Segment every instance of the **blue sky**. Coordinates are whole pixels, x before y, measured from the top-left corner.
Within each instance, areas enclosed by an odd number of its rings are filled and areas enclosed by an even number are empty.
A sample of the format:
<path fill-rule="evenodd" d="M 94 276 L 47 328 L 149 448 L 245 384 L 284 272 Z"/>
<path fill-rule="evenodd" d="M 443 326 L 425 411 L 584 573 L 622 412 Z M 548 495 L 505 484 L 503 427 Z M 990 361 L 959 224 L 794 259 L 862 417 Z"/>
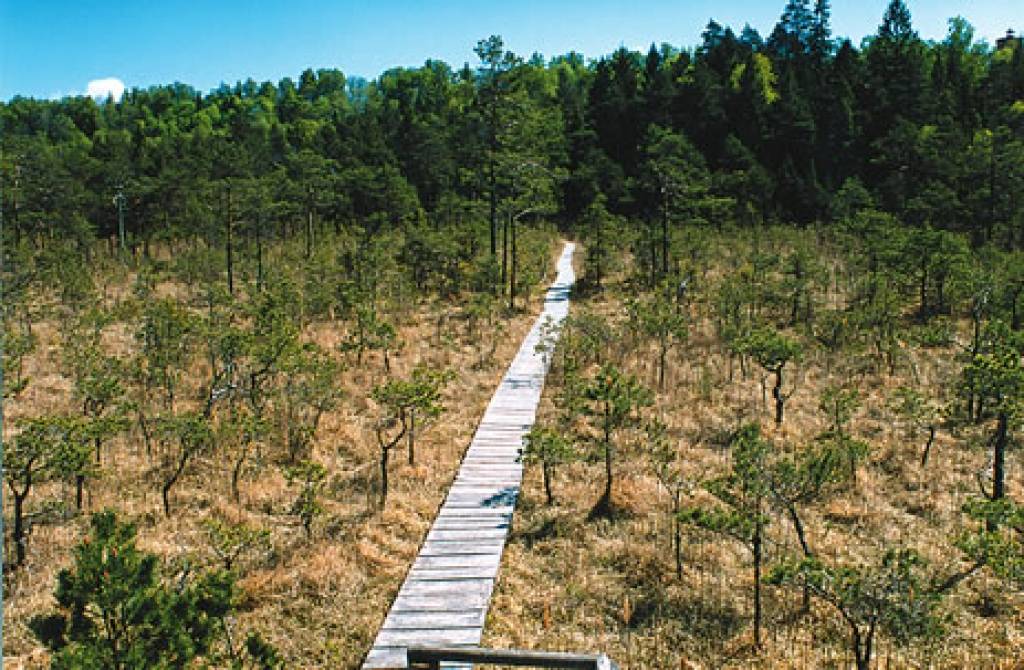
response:
<path fill-rule="evenodd" d="M 595 58 L 622 46 L 645 49 L 652 42 L 694 46 L 709 18 L 738 30 L 748 22 L 766 36 L 776 21 L 786 1 L 720 0 L 508 0 L 504 2 L 407 0 L 318 1 L 314 0 L 0 0 L 0 101 L 19 95 L 46 98 L 85 93 L 90 81 L 113 77 L 131 88 L 179 81 L 207 90 L 251 76 L 258 81 L 296 77 L 305 68 L 337 67 L 347 74 L 372 78 L 392 66 L 417 66 L 430 57 L 458 66 L 475 60 L 472 49 L 477 40 L 492 34 L 502 34 L 509 49 L 525 56 L 537 51 L 548 57 L 575 50 Z M 915 27 L 924 38 L 941 39 L 949 17 L 962 14 L 976 26 L 978 36 L 992 42 L 1010 27 L 1024 31 L 1022 0 L 909 0 Z M 875 31 L 888 0 L 833 0 L 833 32 L 858 40 Z"/>

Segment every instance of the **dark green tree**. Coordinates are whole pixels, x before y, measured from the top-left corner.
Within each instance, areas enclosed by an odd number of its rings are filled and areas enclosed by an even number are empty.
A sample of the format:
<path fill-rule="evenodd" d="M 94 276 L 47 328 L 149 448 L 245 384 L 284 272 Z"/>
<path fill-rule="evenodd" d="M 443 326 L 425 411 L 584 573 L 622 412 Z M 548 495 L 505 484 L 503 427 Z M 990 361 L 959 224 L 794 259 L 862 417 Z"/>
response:
<path fill-rule="evenodd" d="M 533 426 L 523 438 L 523 446 L 520 452 L 520 460 L 525 463 L 537 463 L 541 466 L 543 482 L 547 505 L 553 505 L 555 500 L 552 485 L 552 481 L 555 468 L 572 460 L 575 454 L 571 442 L 556 428 Z"/>
<path fill-rule="evenodd" d="M 995 320 L 988 324 L 982 334 L 982 344 L 979 352 L 968 361 L 963 370 L 962 385 L 972 390 L 978 398 L 981 408 L 977 413 L 978 418 L 995 418 L 995 425 L 990 443 L 992 448 L 992 475 L 989 489 L 981 488 L 990 500 L 1000 500 L 1006 496 L 1006 454 L 1012 440 L 1012 432 L 1020 416 L 1024 397 L 1024 370 L 1021 366 L 1021 356 L 1024 346 L 1019 335 L 1011 331 L 1005 323 L 999 320 Z"/>
<path fill-rule="evenodd" d="M 738 429 L 730 438 L 732 457 L 730 472 L 707 482 L 705 486 L 719 504 L 703 507 L 684 508 L 679 514 L 683 522 L 736 540 L 749 549 L 753 558 L 754 581 L 753 622 L 755 646 L 761 647 L 762 613 L 762 574 L 764 555 L 765 529 L 769 522 L 768 514 L 770 501 L 771 479 L 769 464 L 770 446 L 761 436 L 759 427 L 755 424 L 747 424 Z"/>
<path fill-rule="evenodd" d="M 476 101 L 480 108 L 480 114 L 485 135 L 485 149 L 484 164 L 489 211 L 490 234 L 489 239 L 491 257 L 497 257 L 499 202 L 499 172 L 498 163 L 502 145 L 502 136 L 507 124 L 511 123 L 507 103 L 516 86 L 512 73 L 522 60 L 510 51 L 505 51 L 503 39 L 496 34 L 478 42 L 474 50 L 481 63 L 478 75 L 478 85 Z"/>
<path fill-rule="evenodd" d="M 905 428 L 910 437 L 916 437 L 920 430 L 925 430 L 927 434 L 927 439 L 921 453 L 920 463 L 922 467 L 926 467 L 935 440 L 941 417 L 939 409 L 934 402 L 919 391 L 906 386 L 896 389 L 891 404 L 898 417 L 904 422 Z"/>
<path fill-rule="evenodd" d="M 657 347 L 657 375 L 659 392 L 664 390 L 668 354 L 672 349 L 686 342 L 689 335 L 689 318 L 682 306 L 677 303 L 671 291 L 672 285 L 666 282 L 646 297 L 628 301 L 627 305 L 632 325 L 643 338 L 653 340 Z"/>
<path fill-rule="evenodd" d="M 781 425 L 784 418 L 784 406 L 788 396 L 783 390 L 783 372 L 789 362 L 799 357 L 801 349 L 798 343 L 772 328 L 759 327 L 752 330 L 742 338 L 740 345 L 741 351 L 753 357 L 766 371 L 776 376 L 772 392 L 775 403 L 775 424 Z"/>
<path fill-rule="evenodd" d="M 39 485 L 68 473 L 84 476 L 89 464 L 88 444 L 83 437 L 80 423 L 66 417 L 56 416 L 42 416 L 28 420 L 11 441 L 5 440 L 4 467 L 4 479 L 13 497 L 13 522 L 11 539 L 15 547 L 15 566 L 23 565 L 27 556 L 26 502 L 30 494 Z"/>
<path fill-rule="evenodd" d="M 289 484 L 298 483 L 299 492 L 291 508 L 291 513 L 298 517 L 304 529 L 307 539 L 312 536 L 312 525 L 316 518 L 322 514 L 324 510 L 318 498 L 326 484 L 327 470 L 320 464 L 314 461 L 304 461 L 285 469 L 286 478 Z"/>
<path fill-rule="evenodd" d="M 639 411 L 653 403 L 651 393 L 634 376 L 626 374 L 613 364 L 605 363 L 590 379 L 582 381 L 583 385 L 579 397 L 582 402 L 581 411 L 589 431 L 582 437 L 594 445 L 603 459 L 605 468 L 605 483 L 603 492 L 591 514 L 595 517 L 612 515 L 614 508 L 612 497 L 614 475 L 613 466 L 617 449 L 615 437 L 619 432 L 639 425 Z"/>
<path fill-rule="evenodd" d="M 158 557 L 137 549 L 135 525 L 119 522 L 112 511 L 93 515 L 91 535 L 74 549 L 74 567 L 60 571 L 55 596 L 59 610 L 53 614 L 36 616 L 28 623 L 34 634 L 52 651 L 51 668 L 110 668 L 119 670 L 186 667 L 200 659 L 213 660 L 220 657 L 226 667 L 281 668 L 281 663 L 275 651 L 252 633 L 246 643 L 250 656 L 246 660 L 227 638 L 227 618 L 234 610 L 237 596 L 233 577 L 224 572 L 208 572 L 189 579 L 187 573 L 174 580 L 164 575 Z"/>
<path fill-rule="evenodd" d="M 942 633 L 941 619 L 937 610 L 941 596 L 928 581 L 925 561 L 910 549 L 889 549 L 876 564 L 830 566 L 815 558 L 787 562 L 775 568 L 769 576 L 769 583 L 780 585 L 792 584 L 809 590 L 814 597 L 832 608 L 846 624 L 850 632 L 849 647 L 853 653 L 858 670 L 869 670 L 872 666 L 876 640 L 879 633 L 885 634 L 894 644 L 904 646 L 914 639 L 934 639 Z"/>
<path fill-rule="evenodd" d="M 162 476 L 161 485 L 161 495 L 165 516 L 169 519 L 171 514 L 170 495 L 172 488 L 177 484 L 189 465 L 199 454 L 209 451 L 213 447 L 214 435 L 208 411 L 203 413 L 197 412 L 186 412 L 181 414 L 160 417 L 157 424 L 157 431 L 161 439 L 167 446 L 161 465 Z"/>

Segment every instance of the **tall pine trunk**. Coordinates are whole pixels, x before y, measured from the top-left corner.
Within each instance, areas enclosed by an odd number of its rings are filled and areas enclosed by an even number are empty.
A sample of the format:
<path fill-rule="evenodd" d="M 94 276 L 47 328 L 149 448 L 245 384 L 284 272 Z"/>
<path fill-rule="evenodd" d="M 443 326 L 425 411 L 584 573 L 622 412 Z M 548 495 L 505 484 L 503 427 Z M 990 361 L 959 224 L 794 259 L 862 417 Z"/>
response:
<path fill-rule="evenodd" d="M 754 536 L 752 545 L 754 562 L 754 643 L 756 648 L 761 648 L 762 606 L 761 592 L 762 568 L 762 526 L 759 520 L 755 522 Z"/>
<path fill-rule="evenodd" d="M 511 257 L 510 261 L 509 308 L 512 312 L 515 308 L 517 273 L 518 268 L 517 261 L 517 242 L 516 223 L 514 218 L 510 217 L 509 224 L 511 231 Z"/>
<path fill-rule="evenodd" d="M 388 491 L 388 474 L 389 456 L 390 448 L 385 447 L 381 449 L 380 459 L 381 481 L 380 510 L 385 508 Z"/>
<path fill-rule="evenodd" d="M 775 401 L 775 422 L 778 427 L 782 425 L 784 417 L 784 411 L 785 397 L 782 392 L 783 380 L 783 369 L 781 365 L 775 371 L 775 384 L 773 388 L 772 394 Z"/>
<path fill-rule="evenodd" d="M 12 537 L 16 550 L 16 560 L 15 564 L 18 568 L 23 565 L 26 559 L 26 546 L 24 522 L 24 502 L 30 486 L 26 486 L 22 493 L 14 491 L 13 530 Z"/>
<path fill-rule="evenodd" d="M 234 296 L 233 265 L 233 243 L 232 236 L 233 230 L 231 189 L 230 182 L 227 187 L 226 227 L 226 240 L 225 244 L 226 258 L 227 283 L 229 294 Z"/>
<path fill-rule="evenodd" d="M 409 418 L 408 443 L 408 464 L 411 466 L 415 464 L 415 450 L 414 443 L 416 426 L 415 417 L 416 417 L 415 410 L 410 410 Z"/>

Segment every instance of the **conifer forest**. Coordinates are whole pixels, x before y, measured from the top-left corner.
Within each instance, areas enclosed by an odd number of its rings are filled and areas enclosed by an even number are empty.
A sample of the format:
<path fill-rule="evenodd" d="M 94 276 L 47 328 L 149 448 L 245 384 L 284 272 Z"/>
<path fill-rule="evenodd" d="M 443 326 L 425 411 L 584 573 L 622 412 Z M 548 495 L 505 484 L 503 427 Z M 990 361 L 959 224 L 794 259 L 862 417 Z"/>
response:
<path fill-rule="evenodd" d="M 788 0 L 771 34 L 708 22 L 699 44 L 552 57 L 512 53 L 500 36 L 466 36 L 477 58 L 459 68 L 434 59 L 364 80 L 335 69 L 310 69 L 276 82 L 247 80 L 205 92 L 177 83 L 127 90 L 120 99 L 14 97 L 0 104 L 0 343 L 2 347 L 3 655 L 10 668 L 360 668 L 449 488 L 485 407 L 542 307 L 565 241 L 576 242 L 571 310 L 560 331 L 547 327 L 537 348 L 550 366 L 535 422 L 521 445 L 524 477 L 483 631 L 483 647 L 605 653 L 624 669 L 701 668 L 1016 668 L 1024 657 L 1024 189 L 1024 41 L 1010 33 L 993 45 L 977 39 L 968 17 L 951 18 L 943 40 L 921 39 L 904 0 L 893 0 L 860 43 L 834 38 L 829 0 Z"/>

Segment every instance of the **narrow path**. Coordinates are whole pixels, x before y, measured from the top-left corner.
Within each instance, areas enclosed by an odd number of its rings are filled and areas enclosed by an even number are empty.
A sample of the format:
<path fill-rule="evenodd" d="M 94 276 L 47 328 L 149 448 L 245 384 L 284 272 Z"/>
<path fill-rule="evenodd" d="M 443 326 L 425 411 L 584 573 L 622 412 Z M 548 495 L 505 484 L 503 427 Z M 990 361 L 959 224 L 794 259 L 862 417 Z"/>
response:
<path fill-rule="evenodd" d="M 547 318 L 560 323 L 568 314 L 570 289 L 575 280 L 572 264 L 574 243 L 566 243 L 557 266 L 558 276 L 547 292 L 543 311 L 528 334 L 490 402 L 465 455 L 458 474 L 419 553 L 382 626 L 362 668 L 407 668 L 405 649 L 409 645 L 476 646 L 480 644 L 485 618 L 522 479 L 522 464 L 517 461 L 523 436 L 533 425 L 546 374 L 545 362 L 535 350 L 541 336 L 541 326 Z"/>

